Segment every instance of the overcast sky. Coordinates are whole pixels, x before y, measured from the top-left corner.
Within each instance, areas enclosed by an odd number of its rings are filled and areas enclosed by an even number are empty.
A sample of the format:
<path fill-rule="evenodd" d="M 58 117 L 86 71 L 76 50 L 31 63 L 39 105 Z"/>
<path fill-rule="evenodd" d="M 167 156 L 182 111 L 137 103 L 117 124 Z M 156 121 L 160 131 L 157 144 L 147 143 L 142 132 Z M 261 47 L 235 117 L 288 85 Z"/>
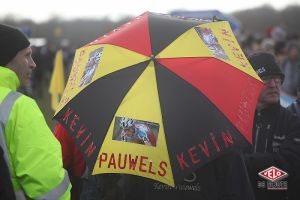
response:
<path fill-rule="evenodd" d="M 162 0 L 2 0 L 0 8 L 0 18 L 8 14 L 16 16 L 20 18 L 28 18 L 38 22 L 44 21 L 53 16 L 59 16 L 65 19 L 80 18 L 98 18 L 106 16 L 112 19 L 117 19 L 126 15 L 135 16 L 143 13 L 147 11 L 162 13 L 167 13 L 175 9 L 198 10 L 217 9 L 225 13 L 252 8 L 268 4 L 272 6 L 276 9 L 281 9 L 286 7 L 287 5 L 296 4 L 300 5 L 300 0 L 240 0 L 238 4 L 238 0 Z"/>

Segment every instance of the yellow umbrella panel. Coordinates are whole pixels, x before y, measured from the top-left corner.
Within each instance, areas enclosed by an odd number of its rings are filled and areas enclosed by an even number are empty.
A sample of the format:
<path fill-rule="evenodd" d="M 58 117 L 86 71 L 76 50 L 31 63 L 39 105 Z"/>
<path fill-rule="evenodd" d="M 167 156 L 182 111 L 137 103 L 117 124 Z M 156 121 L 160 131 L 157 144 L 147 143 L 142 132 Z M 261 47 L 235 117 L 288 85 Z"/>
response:
<path fill-rule="evenodd" d="M 162 120 L 162 116 L 159 101 L 154 66 L 152 61 L 150 63 L 128 92 L 117 110 L 101 148 L 98 158 L 93 171 L 94 174 L 101 173 L 122 173 L 138 175 L 153 179 L 174 186 L 174 182 L 168 153 Z M 129 119 L 134 124 L 130 127 L 125 127 L 131 125 Z"/>

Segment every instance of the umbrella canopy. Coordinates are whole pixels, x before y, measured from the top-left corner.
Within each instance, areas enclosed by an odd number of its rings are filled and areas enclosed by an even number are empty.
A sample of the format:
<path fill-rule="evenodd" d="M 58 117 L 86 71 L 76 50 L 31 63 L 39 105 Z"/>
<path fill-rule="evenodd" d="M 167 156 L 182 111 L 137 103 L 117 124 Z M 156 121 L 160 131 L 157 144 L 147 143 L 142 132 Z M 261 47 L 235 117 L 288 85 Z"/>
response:
<path fill-rule="evenodd" d="M 251 142 L 252 123 L 256 103 L 262 84 L 241 50 L 227 22 L 213 22 L 182 18 L 177 18 L 166 15 L 147 12 L 120 27 L 77 50 L 68 82 L 55 117 L 59 121 L 65 126 L 85 157 L 88 165 L 93 174 L 106 173 L 125 173 L 147 177 L 173 186 L 197 168 L 231 149 Z"/>
<path fill-rule="evenodd" d="M 235 33 L 237 33 L 241 31 L 241 25 L 240 21 L 233 16 L 228 14 L 226 14 L 218 10 L 207 10 L 189 11 L 181 10 L 171 11 L 170 15 L 175 16 L 195 17 L 197 18 L 204 19 L 212 19 L 215 17 L 220 20 L 223 20 L 228 21 L 232 29 Z"/>

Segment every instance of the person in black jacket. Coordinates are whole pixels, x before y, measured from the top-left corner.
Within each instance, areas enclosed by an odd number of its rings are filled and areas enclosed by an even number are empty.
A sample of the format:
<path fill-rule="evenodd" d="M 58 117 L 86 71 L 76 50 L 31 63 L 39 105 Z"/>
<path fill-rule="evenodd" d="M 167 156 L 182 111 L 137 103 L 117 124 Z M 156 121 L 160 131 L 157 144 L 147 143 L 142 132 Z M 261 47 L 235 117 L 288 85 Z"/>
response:
<path fill-rule="evenodd" d="M 10 174 L 6 161 L 5 162 L 4 152 L 0 144 L 0 200 L 16 200 L 15 195 L 12 184 L 10 176 Z M 0 133 L 1 135 L 1 131 Z"/>
<path fill-rule="evenodd" d="M 297 199 L 300 195 L 300 173 L 298 173 L 296 177 L 294 183 L 296 184 L 291 185 L 290 190 L 290 194 L 288 194 L 294 198 L 291 199 L 296 199 L 297 196 Z M 296 101 L 295 101 L 290 105 L 287 107 L 287 111 L 288 110 L 294 114 L 300 116 L 300 93 L 299 88 L 297 93 L 298 93 Z"/>
<path fill-rule="evenodd" d="M 260 52 L 249 57 L 249 61 L 264 83 L 264 86 L 258 100 L 254 122 L 253 133 L 253 146 L 247 150 L 246 158 L 249 175 L 255 193 L 256 199 L 281 199 L 296 199 L 296 189 L 299 193 L 300 188 L 294 188 L 297 183 L 297 177 L 300 171 L 300 119 L 281 106 L 279 102 L 280 92 L 280 87 L 284 79 L 284 76 L 276 62 L 274 57 L 270 54 Z M 267 170 L 268 172 L 262 175 L 257 174 L 273 166 L 289 174 L 287 178 L 279 179 L 283 174 L 276 170 Z M 268 180 L 266 176 L 274 180 L 275 181 Z"/>

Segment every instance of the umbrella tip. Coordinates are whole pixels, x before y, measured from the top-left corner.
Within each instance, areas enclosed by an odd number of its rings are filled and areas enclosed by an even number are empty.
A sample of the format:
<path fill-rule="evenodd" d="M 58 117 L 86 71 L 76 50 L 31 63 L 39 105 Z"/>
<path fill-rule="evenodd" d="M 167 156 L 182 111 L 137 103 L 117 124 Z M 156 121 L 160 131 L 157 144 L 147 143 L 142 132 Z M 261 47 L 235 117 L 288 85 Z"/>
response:
<path fill-rule="evenodd" d="M 153 62 L 155 60 L 155 56 L 152 54 L 150 57 L 150 58 Z"/>

